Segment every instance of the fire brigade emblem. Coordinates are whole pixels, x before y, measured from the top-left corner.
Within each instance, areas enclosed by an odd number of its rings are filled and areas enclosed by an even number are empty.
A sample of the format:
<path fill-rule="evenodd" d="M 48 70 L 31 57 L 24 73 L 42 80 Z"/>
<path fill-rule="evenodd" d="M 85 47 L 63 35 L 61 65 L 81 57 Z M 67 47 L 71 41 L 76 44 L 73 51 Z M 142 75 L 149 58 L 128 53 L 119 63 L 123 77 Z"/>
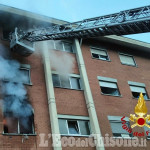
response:
<path fill-rule="evenodd" d="M 131 128 L 134 128 L 136 126 L 142 127 L 145 126 L 149 128 L 150 128 L 150 125 L 147 124 L 147 120 L 149 123 L 150 119 L 150 115 L 145 116 L 147 113 L 147 109 L 145 101 L 142 93 L 140 93 L 140 97 L 139 97 L 137 105 L 135 107 L 135 114 L 130 114 L 130 118 L 129 118 L 132 122 L 136 122 L 132 125 L 131 124 Z"/>

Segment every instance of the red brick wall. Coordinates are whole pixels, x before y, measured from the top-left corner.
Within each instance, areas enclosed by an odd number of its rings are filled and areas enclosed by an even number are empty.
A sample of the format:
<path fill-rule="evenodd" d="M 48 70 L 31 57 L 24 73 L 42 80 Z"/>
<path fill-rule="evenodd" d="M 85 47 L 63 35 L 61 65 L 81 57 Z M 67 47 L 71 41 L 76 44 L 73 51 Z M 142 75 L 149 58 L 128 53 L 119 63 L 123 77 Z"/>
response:
<path fill-rule="evenodd" d="M 23 136 L 20 135 L 16 136 L 12 136 L 4 135 L 0 134 L 0 150 L 38 150 L 48 150 L 52 149 L 51 138 L 48 138 L 48 134 L 51 133 L 50 123 L 48 107 L 46 90 L 44 72 L 42 60 L 41 56 L 34 54 L 28 57 L 23 57 L 19 56 L 16 54 L 11 54 L 12 58 L 18 61 L 22 64 L 29 64 L 31 67 L 31 81 L 33 85 L 28 85 L 26 86 L 29 96 L 29 100 L 34 110 L 34 121 L 36 136 L 28 136 L 28 139 L 23 141 Z M 41 141 L 39 134 L 45 134 L 45 140 L 48 140 L 48 147 L 41 147 L 38 145 L 42 142 Z M 4 132 L 3 131 L 2 116 L 0 119 L 0 133 Z M 9 48 L 9 43 L 5 41 L 1 41 L 2 44 Z"/>
<path fill-rule="evenodd" d="M 107 118 L 108 114 L 110 116 L 123 116 L 130 117 L 130 114 L 134 114 L 134 108 L 137 103 L 137 99 L 133 99 L 132 96 L 129 86 L 127 82 L 128 81 L 138 82 L 145 83 L 148 95 L 150 95 L 150 71 L 149 73 L 150 67 L 150 59 L 147 58 L 139 55 L 135 50 L 125 48 L 107 43 L 108 44 L 97 42 L 98 43 L 90 42 L 85 41 L 85 42 L 82 46 L 82 51 L 86 67 L 88 77 L 93 97 L 99 122 L 103 137 L 107 132 L 111 137 L 112 135 L 111 128 L 109 122 Z M 118 97 L 102 95 L 97 76 L 109 77 L 112 78 L 117 79 L 120 92 L 122 96 Z M 106 48 L 111 61 L 110 62 L 101 60 L 93 59 L 91 56 L 90 48 L 89 46 L 91 45 L 103 46 L 106 47 Z M 133 55 L 135 59 L 138 66 L 139 67 L 134 67 L 121 64 L 120 59 L 118 53 L 118 51 Z M 143 128 L 136 127 L 132 130 L 140 132 L 144 131 Z M 146 104 L 148 109 L 148 113 L 150 113 L 150 101 L 146 101 Z M 108 149 L 128 149 L 126 148 L 120 148 L 114 147 L 116 148 L 105 148 Z M 148 140 L 146 145 L 150 146 L 150 142 Z M 140 148 L 134 148 L 137 149 L 142 149 Z M 147 137 L 143 137 L 144 139 Z M 130 53 L 133 52 L 135 53 Z M 133 148 L 128 148 L 131 149 Z"/>
<path fill-rule="evenodd" d="M 108 115 L 113 116 L 125 116 L 129 117 L 129 115 L 134 113 L 134 108 L 137 103 L 137 100 L 132 98 L 132 95 L 127 81 L 133 81 L 138 82 L 145 83 L 148 94 L 150 95 L 150 71 L 149 73 L 150 68 L 149 64 L 150 60 L 145 57 L 139 56 L 139 54 L 133 54 L 136 61 L 138 65 L 138 67 L 127 66 L 120 63 L 120 60 L 118 55 L 118 51 L 127 51 L 128 54 L 131 50 L 119 46 L 101 43 L 96 43 L 102 45 L 106 46 L 111 60 L 110 62 L 100 60 L 92 59 L 89 44 L 96 44 L 95 42 L 91 43 L 87 43 L 83 41 L 82 50 L 87 72 L 92 93 L 102 133 L 103 137 L 107 132 L 111 137 L 112 134 L 109 122 L 107 118 Z M 41 56 L 34 54 L 28 57 L 21 57 L 13 54 L 13 58 L 18 60 L 22 64 L 31 64 L 31 80 L 33 84 L 32 86 L 26 86 L 29 94 L 30 101 L 34 109 L 34 115 L 35 131 L 37 134 L 37 136 L 29 136 L 29 138 L 22 143 L 22 136 L 8 136 L 0 135 L 0 150 L 3 150 L 11 148 L 15 150 L 18 148 L 20 150 L 28 150 L 32 149 L 45 150 L 52 149 L 51 140 L 52 138 L 48 139 L 48 134 L 51 133 L 49 114 L 48 107 L 46 89 L 45 82 L 43 65 Z M 84 95 L 83 91 L 59 88 L 54 88 L 57 108 L 58 114 L 77 115 L 84 116 L 88 116 L 88 112 L 86 107 Z M 122 97 L 117 97 L 101 95 L 101 92 L 97 78 L 97 76 L 102 76 L 107 77 L 114 78 L 118 80 L 118 86 Z M 40 133 L 45 133 L 45 140 L 49 141 L 48 147 L 39 147 L 40 141 Z M 67 54 L 75 59 L 75 61 L 72 73 L 79 74 L 78 66 L 76 60 L 75 54 Z M 86 149 L 88 148 L 77 147 L 67 147 L 62 150 L 77 149 Z M 3 129 L 2 124 L 2 117 L 0 117 L 0 132 L 2 133 Z M 67 52 L 56 51 L 61 58 L 62 53 L 66 53 Z M 107 148 L 105 149 L 127 149 L 127 148 Z M 133 130 L 139 131 L 143 131 L 143 129 L 139 130 L 137 127 Z M 150 104 L 147 100 L 147 107 L 150 108 Z M 8 47 L 8 42 L 1 41 L 7 45 Z M 89 150 L 96 149 L 94 148 L 88 147 Z M 147 145 L 150 146 L 150 142 L 147 142 Z M 142 148 L 135 148 L 139 150 Z M 148 110 L 150 114 L 150 110 L 148 109 Z M 128 148 L 131 149 L 135 149 L 133 148 Z"/>

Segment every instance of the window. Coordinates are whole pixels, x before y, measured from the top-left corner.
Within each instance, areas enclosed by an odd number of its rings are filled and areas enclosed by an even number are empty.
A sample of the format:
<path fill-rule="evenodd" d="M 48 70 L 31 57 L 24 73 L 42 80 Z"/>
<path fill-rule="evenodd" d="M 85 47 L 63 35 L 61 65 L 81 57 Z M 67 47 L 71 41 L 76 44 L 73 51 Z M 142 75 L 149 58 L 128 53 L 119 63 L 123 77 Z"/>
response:
<path fill-rule="evenodd" d="M 108 54 L 107 54 L 106 50 L 98 48 L 91 48 L 91 53 L 93 58 L 104 60 L 109 60 Z"/>
<path fill-rule="evenodd" d="M 59 87 L 72 89 L 81 90 L 80 77 L 78 75 L 74 75 L 70 76 L 66 75 L 52 74 L 53 83 L 54 87 Z"/>
<path fill-rule="evenodd" d="M 101 90 L 102 94 L 116 96 L 120 96 L 120 94 L 117 84 L 117 80 L 115 79 L 109 78 L 98 76 L 99 83 Z"/>
<path fill-rule="evenodd" d="M 57 41 L 58 40 L 54 41 L 55 45 L 55 49 L 59 50 L 63 50 L 63 45 L 62 41 L 59 40 Z"/>
<path fill-rule="evenodd" d="M 121 119 L 123 117 L 117 116 L 108 116 L 108 120 L 109 120 L 113 136 L 116 137 L 123 137 L 121 138 L 133 137 L 133 133 L 129 133 L 127 130 L 122 128 L 122 124 L 123 126 Z M 125 126 L 126 124 L 127 128 L 131 129 L 130 125 L 129 120 L 126 116 L 125 118 L 125 122 L 126 120 Z"/>
<path fill-rule="evenodd" d="M 4 115 L 3 123 L 4 125 L 4 134 L 34 134 L 34 115 L 32 114 L 31 116 L 27 117 L 20 117 L 22 118 L 15 117 L 14 118 L 13 113 L 9 112 L 5 112 Z"/>
<path fill-rule="evenodd" d="M 69 134 L 79 134 L 80 133 L 79 130 L 78 121 L 68 120 L 67 122 L 68 126 Z"/>
<path fill-rule="evenodd" d="M 85 136 L 90 135 L 89 120 L 89 118 L 87 117 L 77 116 L 73 117 L 75 116 L 62 115 L 58 115 L 59 117 L 59 127 L 61 135 L 66 135 L 81 136 Z"/>
<path fill-rule="evenodd" d="M 128 81 L 128 83 L 130 87 L 130 89 L 132 93 L 133 98 L 139 98 L 141 91 L 143 95 L 145 100 L 149 99 L 148 98 L 148 96 L 145 88 L 145 84 L 136 82 Z"/>
<path fill-rule="evenodd" d="M 25 64 L 21 64 L 20 69 L 19 68 L 17 72 L 16 70 L 16 75 L 13 79 L 11 78 L 12 79 L 8 78 L 4 78 L 4 81 L 9 81 L 18 83 L 22 83 L 30 85 L 33 83 L 31 83 L 30 72 L 30 65 Z"/>
<path fill-rule="evenodd" d="M 144 127 L 145 134 L 148 140 L 149 138 L 150 140 L 150 128 L 149 128 L 145 126 Z M 147 121 L 147 124 L 150 125 L 150 122 Z"/>
<path fill-rule="evenodd" d="M 120 53 L 119 55 L 121 63 L 126 65 L 137 66 L 135 60 L 133 56 L 125 54 Z"/>
<path fill-rule="evenodd" d="M 60 82 L 60 78 L 58 74 L 52 74 L 53 83 L 54 87 L 61 87 Z"/>
<path fill-rule="evenodd" d="M 23 76 L 24 76 L 22 80 L 23 83 L 26 84 L 31 84 L 30 73 L 30 69 L 26 68 L 20 68 L 20 71 Z"/>
<path fill-rule="evenodd" d="M 3 40 L 9 40 L 9 35 L 10 33 L 9 29 L 8 29 L 4 27 L 3 28 Z"/>
<path fill-rule="evenodd" d="M 59 41 L 55 40 L 54 43 L 54 49 L 60 50 L 73 53 L 73 49 L 72 42 L 64 41 L 57 40 Z"/>
<path fill-rule="evenodd" d="M 69 52 L 73 52 L 73 50 L 72 43 L 67 42 L 69 43 L 65 42 L 63 42 L 64 48 L 65 51 Z"/>
<path fill-rule="evenodd" d="M 74 89 L 81 89 L 80 83 L 80 79 L 75 77 L 70 77 L 71 88 Z"/>

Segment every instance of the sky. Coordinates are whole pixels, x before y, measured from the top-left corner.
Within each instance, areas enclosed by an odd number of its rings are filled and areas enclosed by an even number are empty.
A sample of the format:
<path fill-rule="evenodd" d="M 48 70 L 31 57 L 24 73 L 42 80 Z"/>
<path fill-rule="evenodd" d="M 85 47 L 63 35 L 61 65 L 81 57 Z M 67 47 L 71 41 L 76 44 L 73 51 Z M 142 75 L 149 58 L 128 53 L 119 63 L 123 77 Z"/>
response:
<path fill-rule="evenodd" d="M 150 5 L 150 0 L 0 0 L 0 4 L 2 4 L 14 7 L 33 12 L 51 17 L 71 22 L 78 21 L 79 21 L 83 19 L 95 17 L 104 15 L 118 12 L 124 10 Z M 143 34 L 129 35 L 126 37 L 132 38 L 146 42 L 150 43 L 150 33 L 145 33 Z"/>

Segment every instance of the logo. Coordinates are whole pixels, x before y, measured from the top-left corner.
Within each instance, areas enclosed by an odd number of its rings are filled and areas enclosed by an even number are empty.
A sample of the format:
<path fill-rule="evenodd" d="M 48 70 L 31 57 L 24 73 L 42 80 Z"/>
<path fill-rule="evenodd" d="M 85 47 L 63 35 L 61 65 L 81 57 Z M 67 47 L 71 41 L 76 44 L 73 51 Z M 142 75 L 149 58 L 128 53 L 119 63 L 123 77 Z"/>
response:
<path fill-rule="evenodd" d="M 147 124 L 147 120 L 149 123 L 150 119 L 150 115 L 146 115 L 147 113 L 147 109 L 145 101 L 142 93 L 140 93 L 140 97 L 139 97 L 137 105 L 135 107 L 135 114 L 130 114 L 130 118 L 129 119 L 133 122 L 135 123 L 132 125 L 131 124 L 131 128 L 134 128 L 136 126 L 142 127 L 145 126 L 149 128 L 150 128 L 150 125 Z"/>

